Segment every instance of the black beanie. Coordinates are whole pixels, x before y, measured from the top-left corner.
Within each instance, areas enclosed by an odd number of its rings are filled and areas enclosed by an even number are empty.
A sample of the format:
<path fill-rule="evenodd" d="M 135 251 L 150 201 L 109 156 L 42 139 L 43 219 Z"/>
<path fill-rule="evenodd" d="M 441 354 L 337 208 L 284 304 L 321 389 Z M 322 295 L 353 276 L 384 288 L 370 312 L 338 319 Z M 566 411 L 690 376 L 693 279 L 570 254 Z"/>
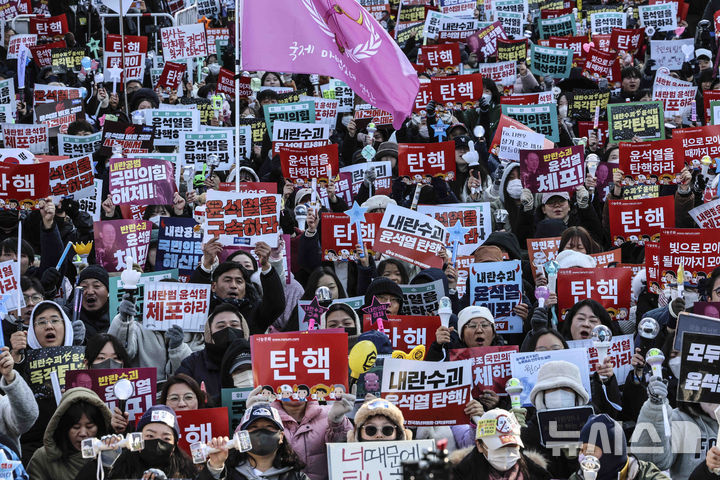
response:
<path fill-rule="evenodd" d="M 403 306 L 403 295 L 402 290 L 398 284 L 386 277 L 376 277 L 368 287 L 365 296 L 365 305 L 371 305 L 373 296 L 384 294 L 389 294 L 398 298 L 401 310 Z"/>
<path fill-rule="evenodd" d="M 78 284 L 87 279 L 95 279 L 99 281 L 105 285 L 105 287 L 109 289 L 109 276 L 107 271 L 103 268 L 97 265 L 89 265 L 81 271 L 78 280 Z"/>

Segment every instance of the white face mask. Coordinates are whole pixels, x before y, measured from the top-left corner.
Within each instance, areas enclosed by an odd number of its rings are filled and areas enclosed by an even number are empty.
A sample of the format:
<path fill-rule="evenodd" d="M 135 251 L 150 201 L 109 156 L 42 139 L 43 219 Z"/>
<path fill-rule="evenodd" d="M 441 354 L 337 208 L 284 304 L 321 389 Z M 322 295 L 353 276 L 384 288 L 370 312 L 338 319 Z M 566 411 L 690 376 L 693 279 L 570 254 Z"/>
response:
<path fill-rule="evenodd" d="M 682 357 L 678 356 L 674 358 L 672 358 L 668 361 L 668 365 L 673 374 L 676 378 L 680 378 L 680 372 L 681 358 Z"/>
<path fill-rule="evenodd" d="M 544 400 L 546 408 L 551 409 L 566 408 L 575 406 L 575 393 L 562 389 L 551 392 L 544 393 Z"/>
<path fill-rule="evenodd" d="M 522 193 L 523 187 L 522 183 L 520 179 L 513 179 L 508 182 L 507 187 L 507 192 L 510 197 L 514 199 L 519 199 Z"/>
<path fill-rule="evenodd" d="M 244 388 L 253 386 L 253 377 L 252 370 L 246 370 L 244 371 L 236 372 L 232 374 L 233 383 L 236 388 Z"/>
<path fill-rule="evenodd" d="M 424 138 L 428 138 L 429 136 L 428 128 L 427 125 L 422 125 L 418 128 L 419 134 L 419 135 L 423 137 Z"/>
<path fill-rule="evenodd" d="M 482 96 L 482 98 L 485 102 L 490 103 L 492 100 L 492 94 L 490 93 L 483 93 Z"/>
<path fill-rule="evenodd" d="M 506 447 L 487 451 L 486 458 L 492 467 L 501 472 L 505 472 L 514 466 L 521 457 L 518 446 L 511 447 Z"/>
<path fill-rule="evenodd" d="M 159 226 L 161 216 L 159 215 L 155 215 L 151 217 L 150 216 L 149 221 L 151 221 L 155 226 Z"/>
<path fill-rule="evenodd" d="M 346 127 L 348 126 L 350 122 L 353 118 L 351 115 L 347 115 L 342 117 L 341 123 Z"/>
<path fill-rule="evenodd" d="M 208 65 L 209 72 L 216 76 L 220 71 L 220 65 L 217 63 L 212 63 Z"/>
<path fill-rule="evenodd" d="M 561 118 L 566 118 L 568 113 L 568 106 L 566 105 L 562 105 L 558 107 L 558 113 Z"/>

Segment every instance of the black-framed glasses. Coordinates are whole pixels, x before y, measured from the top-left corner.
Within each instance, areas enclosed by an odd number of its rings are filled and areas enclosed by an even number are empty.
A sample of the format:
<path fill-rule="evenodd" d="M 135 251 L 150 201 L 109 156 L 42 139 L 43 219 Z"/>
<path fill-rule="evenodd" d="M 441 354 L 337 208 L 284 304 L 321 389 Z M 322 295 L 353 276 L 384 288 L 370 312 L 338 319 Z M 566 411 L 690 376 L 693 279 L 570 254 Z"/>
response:
<path fill-rule="evenodd" d="M 376 435 L 380 431 L 383 436 L 387 437 L 392 435 L 396 432 L 397 427 L 393 425 L 386 425 L 379 429 L 373 425 L 366 425 L 362 427 L 366 435 L 371 437 Z"/>

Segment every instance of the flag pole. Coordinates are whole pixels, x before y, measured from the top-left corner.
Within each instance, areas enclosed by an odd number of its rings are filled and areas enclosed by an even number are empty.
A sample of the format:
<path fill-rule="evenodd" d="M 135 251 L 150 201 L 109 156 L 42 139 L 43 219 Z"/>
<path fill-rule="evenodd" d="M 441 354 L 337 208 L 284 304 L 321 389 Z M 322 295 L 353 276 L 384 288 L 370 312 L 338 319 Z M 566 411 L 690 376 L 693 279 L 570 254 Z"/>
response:
<path fill-rule="evenodd" d="M 234 138 L 235 160 L 235 186 L 236 192 L 240 192 L 239 153 L 240 155 L 239 140 L 240 116 L 239 103 L 239 80 L 241 67 L 239 43 L 240 29 L 240 24 L 239 20 L 240 14 L 240 0 L 235 0 L 235 32 L 234 41 L 235 53 L 234 57 L 235 63 L 234 73 L 235 103 L 235 133 Z"/>
<path fill-rule="evenodd" d="M 132 121 L 130 117 L 128 101 L 126 86 L 127 82 L 127 78 L 125 78 L 126 71 L 125 66 L 125 53 L 124 51 L 125 47 L 124 24 L 124 19 L 123 15 L 119 15 L 118 19 L 119 19 L 121 39 L 121 61 L 122 63 L 121 80 L 123 91 L 124 100 L 125 108 L 125 112 L 129 122 L 132 123 Z M 120 7 L 122 11 L 122 0 L 121 0 Z"/>

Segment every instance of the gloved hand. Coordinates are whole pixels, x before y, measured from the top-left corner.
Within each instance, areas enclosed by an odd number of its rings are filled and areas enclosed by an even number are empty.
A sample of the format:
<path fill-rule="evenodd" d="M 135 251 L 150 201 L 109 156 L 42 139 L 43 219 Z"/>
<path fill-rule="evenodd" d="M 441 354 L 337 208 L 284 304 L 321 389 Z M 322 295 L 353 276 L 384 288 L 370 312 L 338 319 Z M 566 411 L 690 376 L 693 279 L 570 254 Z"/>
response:
<path fill-rule="evenodd" d="M 184 332 L 182 328 L 178 325 L 172 325 L 166 332 L 165 336 L 168 342 L 168 348 L 173 349 L 178 348 L 183 343 L 184 337 Z"/>
<path fill-rule="evenodd" d="M 328 413 L 328 419 L 330 423 L 337 424 L 341 422 L 346 413 L 352 411 L 355 399 L 354 395 L 345 393 L 340 400 L 336 399 L 330 409 Z"/>
<path fill-rule="evenodd" d="M 83 322 L 79 319 L 72 322 L 73 338 L 73 344 L 77 345 L 81 345 L 84 341 L 86 332 L 86 328 Z"/>
<path fill-rule="evenodd" d="M 126 293 L 123 297 L 123 299 L 120 304 L 118 308 L 118 312 L 126 318 L 124 319 L 132 319 L 137 313 L 137 309 L 134 301 L 130 299 L 130 295 Z"/>
<path fill-rule="evenodd" d="M 656 63 L 657 62 L 653 59 L 648 59 L 645 63 L 644 70 L 644 74 L 649 77 L 652 73 L 652 68 Z"/>
<path fill-rule="evenodd" d="M 531 325 L 532 331 L 538 331 L 543 328 L 548 328 L 548 309 L 545 307 L 536 307 L 531 318 Z"/>
<path fill-rule="evenodd" d="M 534 204 L 534 197 L 532 193 L 527 189 L 523 189 L 520 198 L 521 203 L 523 207 L 524 211 L 529 212 L 533 210 Z"/>
<path fill-rule="evenodd" d="M 577 204 L 580 209 L 584 209 L 588 207 L 589 203 L 589 191 L 582 185 L 576 188 L 576 200 Z"/>
<path fill-rule="evenodd" d="M 430 100 L 430 101 L 426 107 L 426 113 L 428 118 L 436 116 L 435 115 L 436 105 L 437 105 L 435 101 L 434 100 Z"/>
<path fill-rule="evenodd" d="M 670 317 L 668 322 L 667 327 L 674 330 L 677 325 L 677 318 L 680 313 L 685 310 L 685 301 L 682 296 L 678 296 L 670 302 L 668 306 Z"/>
<path fill-rule="evenodd" d="M 266 396 L 259 394 L 262 390 L 262 386 L 258 386 L 258 387 L 251 391 L 246 401 L 246 408 L 249 409 L 253 404 L 258 403 L 263 403 L 267 402 Z"/>
<path fill-rule="evenodd" d="M 370 188 L 377 177 L 377 173 L 375 169 L 373 168 L 369 168 L 364 171 L 363 179 L 363 183 L 369 188 Z"/>
<path fill-rule="evenodd" d="M 478 110 L 481 112 L 485 112 L 489 111 L 490 107 L 490 103 L 488 101 L 481 97 L 478 104 Z"/>
<path fill-rule="evenodd" d="M 463 160 L 467 162 L 469 166 L 478 165 L 479 163 L 479 154 L 475 149 L 475 145 L 473 140 L 468 143 L 469 151 L 462 156 Z"/>
<path fill-rule="evenodd" d="M 63 277 L 58 270 L 54 267 L 48 267 L 42 274 L 41 279 L 41 283 L 45 292 L 46 298 L 54 298 L 58 288 L 61 282 Z"/>
<path fill-rule="evenodd" d="M 650 401 L 655 404 L 662 404 L 667 397 L 668 393 L 668 388 L 664 381 L 659 377 L 651 377 L 648 383 L 647 391 Z"/>

